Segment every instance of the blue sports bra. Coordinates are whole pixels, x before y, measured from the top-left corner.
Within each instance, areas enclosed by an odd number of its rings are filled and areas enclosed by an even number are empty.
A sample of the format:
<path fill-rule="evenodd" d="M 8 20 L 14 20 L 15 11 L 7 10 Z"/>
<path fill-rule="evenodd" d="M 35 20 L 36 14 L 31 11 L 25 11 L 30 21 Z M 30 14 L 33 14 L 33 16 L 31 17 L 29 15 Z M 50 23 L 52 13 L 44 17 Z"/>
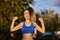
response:
<path fill-rule="evenodd" d="M 30 26 L 26 26 L 25 22 L 24 21 L 22 28 L 22 34 L 28 34 L 29 33 L 33 34 L 34 32 L 34 26 L 32 22 Z"/>

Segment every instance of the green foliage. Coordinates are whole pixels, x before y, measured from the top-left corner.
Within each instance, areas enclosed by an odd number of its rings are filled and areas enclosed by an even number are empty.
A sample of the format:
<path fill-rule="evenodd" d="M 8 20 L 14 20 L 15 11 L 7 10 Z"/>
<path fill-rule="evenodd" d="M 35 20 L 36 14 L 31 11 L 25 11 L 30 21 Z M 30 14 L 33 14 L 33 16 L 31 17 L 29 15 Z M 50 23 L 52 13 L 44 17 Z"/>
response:
<path fill-rule="evenodd" d="M 19 20 L 19 21 L 17 22 L 21 22 L 23 20 L 20 20 L 21 19 L 23 18 L 23 13 L 20 12 L 22 12 L 24 7 L 26 7 L 30 6 L 23 3 L 26 2 L 30 3 L 34 0 L 24 0 L 26 1 L 22 0 L 0 0 L 0 22 L 1 26 L 0 27 L 1 29 L 0 30 L 4 30 L 5 28 L 11 27 L 9 26 L 11 22 L 11 21 L 14 16 L 18 16 L 20 18 Z M 9 27 L 7 27 L 7 26 L 8 26 Z"/>
<path fill-rule="evenodd" d="M 53 32 L 60 29 L 57 28 L 60 28 L 60 24 L 59 26 L 60 22 L 60 20 L 58 14 L 59 13 L 54 13 L 54 10 L 49 10 L 49 13 L 47 10 L 48 13 L 43 12 L 45 13 L 43 14 L 36 13 L 38 14 L 36 14 L 37 20 L 36 18 L 37 21 L 36 22 L 41 26 L 40 22 L 38 20 L 39 17 L 42 17 L 44 20 L 45 26 L 47 31 L 48 30 L 52 30 Z"/>
<path fill-rule="evenodd" d="M 28 7 L 29 7 L 28 3 L 32 3 L 33 0 L 0 0 L 0 28 L 1 34 L 0 35 L 4 35 L 0 37 L 2 37 L 6 38 L 4 37 L 10 34 L 10 27 L 12 20 L 14 16 L 18 16 L 20 18 L 16 21 L 15 25 L 16 25 L 20 22 L 22 21 L 23 15 L 22 10 L 23 12 L 23 8 Z M 26 2 L 26 3 L 25 4 L 25 2 Z M 5 33 L 6 33 L 6 34 L 5 35 Z"/>
<path fill-rule="evenodd" d="M 46 13 L 41 16 L 44 18 L 46 24 L 45 25 L 46 29 L 54 31 L 59 27 L 60 27 L 59 24 L 60 24 L 59 20 L 60 22 L 59 18 L 58 20 L 59 17 L 57 13 L 54 13 L 54 10 L 50 10 L 46 15 Z"/>
<path fill-rule="evenodd" d="M 16 21 L 15 25 L 16 25 L 22 21 L 23 21 L 22 17 L 23 19 L 23 12 L 22 14 L 23 8 L 28 7 L 29 7 L 29 5 L 25 3 L 32 3 L 33 0 L 0 0 L 0 39 L 2 40 L 12 40 L 19 39 L 17 37 L 14 39 L 15 38 L 11 39 L 10 34 L 10 27 L 12 20 L 14 16 L 18 16 L 20 18 Z M 57 27 L 60 28 L 60 19 L 58 19 L 58 14 L 56 14 L 58 13 L 54 14 L 54 10 L 50 10 L 48 14 L 44 14 L 42 15 L 36 14 L 37 20 L 36 18 L 36 22 L 40 25 L 41 25 L 38 20 L 39 17 L 42 17 L 44 20 L 46 29 L 55 30 L 56 30 Z M 18 32 L 14 32 L 19 35 L 19 33 L 21 37 L 21 33 L 19 29 Z M 19 36 L 18 35 L 18 37 L 19 37 Z M 7 38 L 8 38 L 9 39 L 7 39 Z M 20 39 L 21 39 L 21 38 L 20 37 Z"/>

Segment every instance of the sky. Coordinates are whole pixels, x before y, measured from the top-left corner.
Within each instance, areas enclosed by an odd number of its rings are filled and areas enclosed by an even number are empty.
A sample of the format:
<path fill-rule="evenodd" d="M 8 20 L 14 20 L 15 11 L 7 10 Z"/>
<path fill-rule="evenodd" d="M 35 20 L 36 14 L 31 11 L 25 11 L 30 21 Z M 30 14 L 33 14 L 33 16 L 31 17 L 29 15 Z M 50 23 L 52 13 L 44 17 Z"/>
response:
<path fill-rule="evenodd" d="M 35 12 L 40 12 L 40 10 L 46 10 L 44 9 L 50 10 L 51 9 L 55 11 L 56 14 L 57 12 L 60 16 L 60 0 L 33 0 L 33 3 L 32 4 L 28 4 L 34 9 Z"/>

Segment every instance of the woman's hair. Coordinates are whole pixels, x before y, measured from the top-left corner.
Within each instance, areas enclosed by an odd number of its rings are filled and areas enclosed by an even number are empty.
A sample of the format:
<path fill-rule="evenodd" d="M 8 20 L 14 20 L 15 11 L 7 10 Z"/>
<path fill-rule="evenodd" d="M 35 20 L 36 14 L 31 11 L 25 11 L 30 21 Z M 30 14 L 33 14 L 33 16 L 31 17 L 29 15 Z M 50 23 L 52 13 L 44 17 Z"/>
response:
<path fill-rule="evenodd" d="M 23 11 L 23 14 L 25 10 L 28 10 L 31 18 L 31 21 L 34 22 L 36 21 L 36 17 L 34 11 L 31 7 L 27 7 L 29 8 L 25 8 Z"/>

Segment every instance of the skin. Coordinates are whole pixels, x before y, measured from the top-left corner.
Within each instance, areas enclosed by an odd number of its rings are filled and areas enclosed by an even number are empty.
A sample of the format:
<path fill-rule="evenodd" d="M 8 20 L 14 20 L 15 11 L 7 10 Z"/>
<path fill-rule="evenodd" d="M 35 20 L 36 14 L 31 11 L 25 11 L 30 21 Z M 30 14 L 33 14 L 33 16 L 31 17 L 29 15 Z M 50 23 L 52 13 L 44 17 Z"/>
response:
<path fill-rule="evenodd" d="M 36 28 L 34 28 L 34 31 L 33 38 L 36 38 L 37 32 Z"/>
<path fill-rule="evenodd" d="M 10 31 L 13 32 L 18 30 L 22 28 L 23 22 L 19 23 L 18 25 L 14 27 L 14 25 L 15 21 L 19 18 L 18 17 L 14 17 L 11 25 Z M 35 22 L 33 22 L 33 24 L 37 31 L 38 30 L 40 32 L 45 33 L 45 28 L 43 20 L 43 18 L 38 18 L 42 25 L 42 27 L 41 27 Z M 25 22 L 26 25 L 29 26 L 31 25 L 30 16 L 29 12 L 30 11 L 26 10 L 24 12 L 24 18 L 26 19 Z M 24 34 L 22 40 L 33 40 L 33 38 L 32 34 Z"/>

